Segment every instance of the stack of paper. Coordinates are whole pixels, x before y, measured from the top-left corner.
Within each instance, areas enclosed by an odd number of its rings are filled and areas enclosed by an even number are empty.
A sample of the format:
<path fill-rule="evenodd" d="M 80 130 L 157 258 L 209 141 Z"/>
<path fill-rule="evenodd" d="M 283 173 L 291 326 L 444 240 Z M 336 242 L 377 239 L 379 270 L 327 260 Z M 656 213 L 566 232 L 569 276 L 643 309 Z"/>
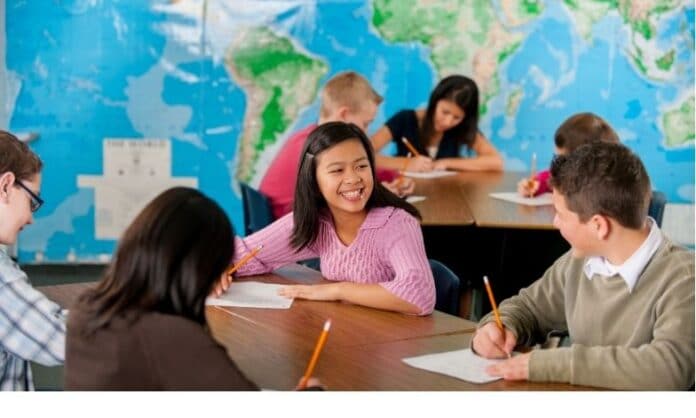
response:
<path fill-rule="evenodd" d="M 458 173 L 454 171 L 438 170 L 434 170 L 429 172 L 420 172 L 404 171 L 404 175 L 408 177 L 426 179 L 430 179 L 449 176 L 457 174 Z"/>
<path fill-rule="evenodd" d="M 516 192 L 504 192 L 502 193 L 491 193 L 490 196 L 494 198 L 525 205 L 534 206 L 552 205 L 553 203 L 551 198 L 553 193 L 544 193 L 538 196 L 534 197 L 525 197 L 521 196 Z"/>
<path fill-rule="evenodd" d="M 426 200 L 426 196 L 412 195 L 406 198 L 406 201 L 411 204 L 419 202 Z"/>
<path fill-rule="evenodd" d="M 225 293 L 218 297 L 208 297 L 206 300 L 206 305 L 230 306 L 239 307 L 277 309 L 289 309 L 294 299 L 284 297 L 277 294 L 279 288 L 284 287 L 285 285 L 261 283 L 259 282 L 233 282 Z"/>
<path fill-rule="evenodd" d="M 499 377 L 495 377 L 488 375 L 485 370 L 488 366 L 503 360 L 496 360 L 486 359 L 475 354 L 469 349 L 452 351 L 407 358 L 404 358 L 402 361 L 413 367 L 430 371 L 446 375 L 474 383 L 485 383 L 501 379 Z"/>

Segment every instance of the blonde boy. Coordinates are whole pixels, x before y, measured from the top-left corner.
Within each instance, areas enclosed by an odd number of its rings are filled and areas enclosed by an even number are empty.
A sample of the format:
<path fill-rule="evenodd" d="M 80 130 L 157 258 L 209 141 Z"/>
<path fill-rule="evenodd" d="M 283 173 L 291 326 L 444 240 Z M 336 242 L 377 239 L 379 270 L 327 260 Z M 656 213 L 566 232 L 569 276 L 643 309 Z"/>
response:
<path fill-rule="evenodd" d="M 286 142 L 268 169 L 261 182 L 259 189 L 270 201 L 273 214 L 276 219 L 292 211 L 298 169 L 301 151 L 306 139 L 316 126 L 329 122 L 339 122 L 353 123 L 366 132 L 368 127 L 375 117 L 377 110 L 383 99 L 371 86 L 364 77 L 352 71 L 339 73 L 327 82 L 321 93 L 321 106 L 318 124 L 313 124 L 292 135 Z M 405 178 L 400 181 L 393 179 L 393 175 L 380 172 L 377 177 L 388 181 L 383 184 L 396 194 L 402 195 L 410 194 L 413 190 L 414 184 L 411 179 Z"/>

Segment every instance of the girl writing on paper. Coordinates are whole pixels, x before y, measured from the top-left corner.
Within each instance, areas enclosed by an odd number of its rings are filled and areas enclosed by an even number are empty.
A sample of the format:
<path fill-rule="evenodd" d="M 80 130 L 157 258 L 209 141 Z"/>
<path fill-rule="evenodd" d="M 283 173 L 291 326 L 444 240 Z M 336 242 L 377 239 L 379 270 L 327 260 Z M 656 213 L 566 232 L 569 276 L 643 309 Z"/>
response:
<path fill-rule="evenodd" d="M 394 157 L 377 154 L 376 161 L 379 168 L 401 169 L 406 160 L 409 149 L 405 142 L 410 143 L 419 154 L 408 160 L 407 171 L 455 170 L 460 171 L 501 171 L 503 167 L 503 159 L 493 145 L 478 129 L 479 109 L 479 92 L 476 83 L 470 78 L 459 75 L 453 75 L 442 79 L 432 92 L 426 109 L 402 110 L 391 117 L 370 139 L 376 151 L 381 150 L 391 139 L 395 142 L 397 150 Z M 461 157 L 462 147 L 476 155 L 471 157 Z"/>

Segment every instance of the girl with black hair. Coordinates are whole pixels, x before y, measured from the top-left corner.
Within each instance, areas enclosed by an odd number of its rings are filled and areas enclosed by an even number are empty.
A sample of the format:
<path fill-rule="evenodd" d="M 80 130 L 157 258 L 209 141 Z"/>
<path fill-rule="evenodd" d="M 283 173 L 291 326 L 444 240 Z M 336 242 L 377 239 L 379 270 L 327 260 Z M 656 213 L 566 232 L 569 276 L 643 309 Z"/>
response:
<path fill-rule="evenodd" d="M 280 290 L 283 296 L 316 300 L 341 301 L 387 310 L 420 315 L 431 314 L 435 303 L 435 290 L 432 272 L 427 260 L 419 221 L 420 215 L 414 207 L 389 191 L 379 182 L 375 182 L 374 154 L 369 140 L 361 129 L 354 125 L 341 122 L 330 122 L 318 126 L 308 137 L 301 155 L 293 211 L 262 230 L 243 239 L 235 238 L 235 261 L 263 243 L 263 250 L 236 273 L 241 276 L 267 273 L 283 265 L 311 258 L 320 257 L 322 276 L 335 283 L 328 284 L 288 286 Z M 217 292 L 227 288 L 229 282 L 223 278 Z"/>
<path fill-rule="evenodd" d="M 470 78 L 459 75 L 453 75 L 442 79 L 432 92 L 426 109 L 412 110 L 403 110 L 394 115 L 370 138 L 377 153 L 392 139 L 397 149 L 395 158 L 378 154 L 376 160 L 378 167 L 401 170 L 405 165 L 409 171 L 449 170 L 468 171 L 502 171 L 504 160 L 489 140 L 478 130 L 479 108 L 479 91 L 475 82 Z M 409 150 L 401 138 L 406 138 L 420 154 L 406 161 Z M 460 157 L 462 148 L 476 155 L 469 157 Z"/>

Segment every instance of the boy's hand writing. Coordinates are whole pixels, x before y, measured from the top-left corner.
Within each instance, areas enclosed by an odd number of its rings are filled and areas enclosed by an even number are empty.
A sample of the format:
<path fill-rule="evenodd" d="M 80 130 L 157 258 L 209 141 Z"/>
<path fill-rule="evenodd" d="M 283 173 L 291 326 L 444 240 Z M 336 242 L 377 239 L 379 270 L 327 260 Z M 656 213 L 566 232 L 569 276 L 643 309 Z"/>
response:
<path fill-rule="evenodd" d="M 495 322 L 489 322 L 477 330 L 473 339 L 473 350 L 480 356 L 486 358 L 507 358 L 512 352 L 517 342 L 513 333 L 506 328 L 503 333 Z"/>
<path fill-rule="evenodd" d="M 412 194 L 415 188 L 415 181 L 408 177 L 401 177 L 389 182 L 383 182 L 382 184 L 389 190 L 396 195 L 400 197 L 404 197 Z"/>
<path fill-rule="evenodd" d="M 499 376 L 506 380 L 529 380 L 529 363 L 530 353 L 526 353 L 524 354 L 516 355 L 511 358 L 490 366 L 486 370 L 487 373 L 492 376 Z"/>

